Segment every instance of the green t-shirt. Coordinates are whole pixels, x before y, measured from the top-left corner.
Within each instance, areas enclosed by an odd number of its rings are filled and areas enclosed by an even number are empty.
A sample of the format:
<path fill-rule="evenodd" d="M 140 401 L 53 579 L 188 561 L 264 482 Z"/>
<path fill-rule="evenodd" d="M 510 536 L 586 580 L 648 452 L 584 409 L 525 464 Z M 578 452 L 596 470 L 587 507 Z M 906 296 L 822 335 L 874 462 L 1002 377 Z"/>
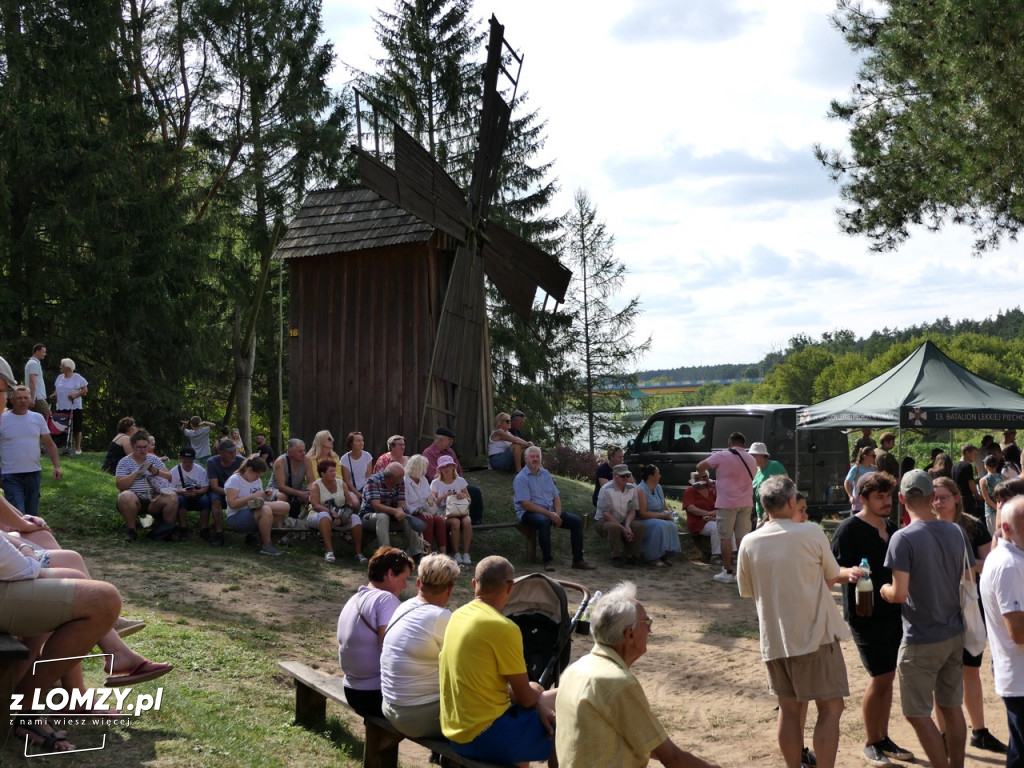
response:
<path fill-rule="evenodd" d="M 754 505 L 757 517 L 759 520 L 764 516 L 765 512 L 760 500 L 758 491 L 760 486 L 768 477 L 788 474 L 782 464 L 775 460 L 770 460 L 763 469 L 759 469 L 755 475 L 752 482 L 754 501 Z"/>

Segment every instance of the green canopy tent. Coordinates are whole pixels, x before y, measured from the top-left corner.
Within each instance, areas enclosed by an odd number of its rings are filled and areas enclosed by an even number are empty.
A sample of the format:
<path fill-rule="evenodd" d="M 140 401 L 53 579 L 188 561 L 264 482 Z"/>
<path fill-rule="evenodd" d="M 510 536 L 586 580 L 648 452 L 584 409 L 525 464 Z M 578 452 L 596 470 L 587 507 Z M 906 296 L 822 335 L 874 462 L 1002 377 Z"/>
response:
<path fill-rule="evenodd" d="M 798 429 L 885 427 L 895 425 L 904 428 L 929 429 L 992 429 L 1017 428 L 1024 424 L 1024 395 L 999 386 L 969 371 L 952 360 L 930 341 L 926 341 L 910 355 L 887 372 L 846 393 L 805 408 L 798 417 Z"/>

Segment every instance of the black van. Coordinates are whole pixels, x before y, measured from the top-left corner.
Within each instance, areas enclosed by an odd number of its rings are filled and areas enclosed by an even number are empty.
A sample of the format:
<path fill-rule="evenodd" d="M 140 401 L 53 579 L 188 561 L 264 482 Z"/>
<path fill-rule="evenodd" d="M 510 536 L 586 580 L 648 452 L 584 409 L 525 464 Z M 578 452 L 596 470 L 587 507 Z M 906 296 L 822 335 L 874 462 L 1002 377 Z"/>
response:
<path fill-rule="evenodd" d="M 738 430 L 745 436 L 747 448 L 754 442 L 765 442 L 772 457 L 782 463 L 791 477 L 795 478 L 799 489 L 806 493 L 816 518 L 825 513 L 846 510 L 850 507 L 841 486 L 849 467 L 848 439 L 840 429 L 796 430 L 797 413 L 806 406 L 787 404 L 751 405 L 681 407 L 662 410 L 649 417 L 636 438 L 629 441 L 625 449 L 625 461 L 637 477 L 644 464 L 656 464 L 662 473 L 661 485 L 670 496 L 681 497 L 697 464 L 714 452 L 726 449 L 729 434 Z"/>

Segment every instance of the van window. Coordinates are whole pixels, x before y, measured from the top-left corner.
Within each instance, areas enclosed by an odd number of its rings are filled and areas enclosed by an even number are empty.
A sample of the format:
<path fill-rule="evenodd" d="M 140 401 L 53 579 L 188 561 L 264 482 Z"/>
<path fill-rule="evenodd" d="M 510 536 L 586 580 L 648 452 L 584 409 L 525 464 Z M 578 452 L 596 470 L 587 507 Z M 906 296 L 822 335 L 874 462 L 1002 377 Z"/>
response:
<path fill-rule="evenodd" d="M 650 423 L 644 431 L 638 438 L 634 448 L 638 453 L 661 451 L 662 444 L 665 428 L 665 419 L 656 419 Z"/>
<path fill-rule="evenodd" d="M 746 447 L 750 446 L 752 442 L 764 440 L 764 415 L 728 414 L 720 414 L 715 418 L 712 448 L 721 449 L 728 447 L 728 438 L 731 433 L 737 431 L 743 434 L 746 440 Z"/>
<path fill-rule="evenodd" d="M 670 435 L 670 441 L 666 451 L 672 453 L 676 453 L 700 451 L 709 451 L 711 446 L 711 416 L 697 416 L 690 414 L 684 414 L 674 418 Z"/>

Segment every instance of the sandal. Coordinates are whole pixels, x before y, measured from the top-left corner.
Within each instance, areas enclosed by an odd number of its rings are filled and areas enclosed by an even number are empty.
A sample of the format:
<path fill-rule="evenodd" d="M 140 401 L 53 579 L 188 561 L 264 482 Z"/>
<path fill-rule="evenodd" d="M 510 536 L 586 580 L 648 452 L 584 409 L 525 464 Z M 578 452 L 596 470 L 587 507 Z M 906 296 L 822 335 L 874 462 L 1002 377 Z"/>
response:
<path fill-rule="evenodd" d="M 116 675 L 112 674 L 105 679 L 105 686 L 109 688 L 127 686 L 152 680 L 168 673 L 173 669 L 173 664 L 159 663 L 143 659 L 135 668 L 124 674 Z"/>
<path fill-rule="evenodd" d="M 46 753 L 75 751 L 75 746 L 66 740 L 67 733 L 47 730 L 42 726 L 34 723 L 24 722 L 14 725 L 14 734 L 19 738 L 23 737 L 34 745 L 42 748 Z"/>

